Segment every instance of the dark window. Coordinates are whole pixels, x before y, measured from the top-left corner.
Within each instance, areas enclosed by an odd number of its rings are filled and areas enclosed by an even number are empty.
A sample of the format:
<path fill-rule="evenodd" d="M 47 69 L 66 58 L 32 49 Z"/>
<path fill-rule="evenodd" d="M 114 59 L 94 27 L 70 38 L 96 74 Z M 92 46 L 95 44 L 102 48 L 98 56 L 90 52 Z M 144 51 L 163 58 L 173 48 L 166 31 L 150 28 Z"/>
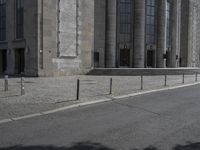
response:
<path fill-rule="evenodd" d="M 23 38 L 24 34 L 24 0 L 16 0 L 16 38 L 18 39 Z"/>
<path fill-rule="evenodd" d="M 24 73 L 25 67 L 25 50 L 23 49 L 16 49 L 15 52 L 15 65 L 16 73 L 19 74 Z"/>
<path fill-rule="evenodd" d="M 6 0 L 0 0 L 0 41 L 5 41 L 6 39 Z"/>
<path fill-rule="evenodd" d="M 119 0 L 119 20 L 120 28 L 119 26 L 120 30 L 120 34 L 130 34 L 131 30 L 131 0 Z"/>
<path fill-rule="evenodd" d="M 156 24 L 157 26 L 156 19 L 157 21 L 156 14 L 157 7 L 156 3 L 156 0 L 146 0 L 146 44 L 156 44 Z"/>
<path fill-rule="evenodd" d="M 167 24 L 167 28 L 166 26 L 167 30 L 166 36 L 168 36 L 166 38 L 167 42 L 166 40 L 167 47 L 171 47 L 172 45 L 172 5 L 168 0 L 167 3 L 166 16 Z"/>

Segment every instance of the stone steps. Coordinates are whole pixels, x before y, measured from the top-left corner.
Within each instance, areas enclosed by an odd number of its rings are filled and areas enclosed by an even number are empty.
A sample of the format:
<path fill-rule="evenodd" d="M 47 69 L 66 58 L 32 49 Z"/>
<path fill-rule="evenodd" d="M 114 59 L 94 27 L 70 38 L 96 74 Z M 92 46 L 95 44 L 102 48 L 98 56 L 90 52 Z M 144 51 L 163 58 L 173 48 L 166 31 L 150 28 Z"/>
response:
<path fill-rule="evenodd" d="M 97 68 L 99 69 L 94 69 L 89 72 L 88 75 L 92 75 L 109 76 L 130 76 L 147 75 L 171 75 L 188 74 L 194 74 L 199 73 L 200 75 L 200 68 L 132 68 L 134 69 L 130 68 Z"/>

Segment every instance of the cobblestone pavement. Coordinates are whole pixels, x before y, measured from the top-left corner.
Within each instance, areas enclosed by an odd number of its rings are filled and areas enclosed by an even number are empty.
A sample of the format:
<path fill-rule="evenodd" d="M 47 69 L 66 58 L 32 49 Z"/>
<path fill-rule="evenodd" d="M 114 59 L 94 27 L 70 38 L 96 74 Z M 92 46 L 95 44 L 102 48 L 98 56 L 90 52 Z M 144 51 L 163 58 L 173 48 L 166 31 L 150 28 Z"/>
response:
<path fill-rule="evenodd" d="M 9 91 L 4 93 L 4 79 L 0 79 L 0 120 L 13 117 L 17 117 L 50 110 L 69 105 L 81 102 L 96 100 L 109 97 L 114 96 L 124 95 L 141 91 L 141 77 L 137 76 L 133 76 L 129 77 L 125 76 L 113 76 L 113 95 L 109 95 L 110 83 L 110 77 L 104 76 L 68 76 L 66 77 L 42 78 L 25 78 L 25 90 L 26 94 L 24 96 L 20 96 L 20 78 L 9 78 Z M 160 89 L 164 87 L 164 76 L 144 76 L 144 90 Z M 167 83 L 168 86 L 173 86 L 182 84 L 182 75 L 171 75 L 167 77 L 168 82 Z M 76 91 L 77 79 L 80 79 L 80 101 L 76 101 Z M 195 75 L 185 75 L 185 83 L 191 83 L 195 82 Z"/>

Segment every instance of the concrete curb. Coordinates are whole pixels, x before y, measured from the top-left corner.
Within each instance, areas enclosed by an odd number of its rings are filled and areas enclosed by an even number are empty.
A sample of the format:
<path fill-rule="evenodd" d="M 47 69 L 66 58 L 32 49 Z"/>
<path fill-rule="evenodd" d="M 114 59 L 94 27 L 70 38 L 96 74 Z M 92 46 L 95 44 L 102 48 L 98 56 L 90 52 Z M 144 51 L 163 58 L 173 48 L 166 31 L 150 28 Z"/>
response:
<path fill-rule="evenodd" d="M 19 117 L 11 118 L 0 120 L 0 124 L 8 123 L 10 122 L 22 120 L 31 118 L 46 115 L 51 114 L 62 111 L 74 108 L 90 105 L 94 104 L 107 102 L 115 100 L 119 100 L 120 99 L 132 97 L 142 95 L 153 93 L 164 91 L 166 91 L 180 88 L 192 86 L 200 84 L 200 82 L 198 82 L 194 83 L 186 84 L 182 85 L 170 87 L 167 87 L 160 89 L 146 91 L 140 92 L 124 95 L 118 96 L 114 96 L 110 98 L 108 98 L 92 101 L 88 102 L 84 102 L 77 104 L 75 104 L 68 106 L 56 109 L 48 111 L 46 111 L 38 113 L 27 115 Z"/>

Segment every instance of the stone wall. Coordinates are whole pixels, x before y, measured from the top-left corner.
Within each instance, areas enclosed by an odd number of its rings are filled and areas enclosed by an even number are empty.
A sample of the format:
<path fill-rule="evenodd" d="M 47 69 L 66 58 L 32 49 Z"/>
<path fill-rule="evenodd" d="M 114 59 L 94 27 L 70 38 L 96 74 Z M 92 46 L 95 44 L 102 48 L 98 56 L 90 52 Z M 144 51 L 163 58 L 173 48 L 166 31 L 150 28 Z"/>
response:
<path fill-rule="evenodd" d="M 60 0 L 59 9 L 59 23 L 59 33 L 58 31 L 59 37 L 59 56 L 62 57 L 76 57 L 77 55 L 77 46 L 76 48 L 77 42 L 77 1 L 75 0 L 67 0 L 67 2 L 66 4 L 66 0 Z"/>
<path fill-rule="evenodd" d="M 195 67 L 200 66 L 199 61 L 200 43 L 200 10 L 200 1 L 198 0 L 191 0 L 189 6 L 189 11 L 190 9 L 189 16 L 189 44 L 188 51 L 189 49 L 188 56 L 188 66 L 191 67 Z"/>
<path fill-rule="evenodd" d="M 49 75 L 55 75 L 53 76 L 62 75 L 67 75 L 80 74 L 85 73 L 92 68 L 93 64 L 94 42 L 94 0 L 51 0 L 53 5 L 49 4 L 49 0 L 46 0 L 46 5 L 50 5 L 44 9 L 44 20 L 43 18 L 44 24 L 44 30 L 46 33 L 50 33 L 50 35 L 47 34 L 43 36 L 44 43 L 44 53 L 47 53 L 42 57 L 44 57 L 44 61 L 46 65 L 41 71 L 44 76 Z M 52 14 L 49 17 L 48 14 Z"/>
<path fill-rule="evenodd" d="M 38 3 L 38 9 L 40 16 L 38 24 L 38 33 L 39 49 L 38 47 L 39 55 L 39 76 L 49 76 L 53 75 L 54 71 L 54 68 L 52 60 L 57 57 L 57 0 L 39 0 Z"/>

